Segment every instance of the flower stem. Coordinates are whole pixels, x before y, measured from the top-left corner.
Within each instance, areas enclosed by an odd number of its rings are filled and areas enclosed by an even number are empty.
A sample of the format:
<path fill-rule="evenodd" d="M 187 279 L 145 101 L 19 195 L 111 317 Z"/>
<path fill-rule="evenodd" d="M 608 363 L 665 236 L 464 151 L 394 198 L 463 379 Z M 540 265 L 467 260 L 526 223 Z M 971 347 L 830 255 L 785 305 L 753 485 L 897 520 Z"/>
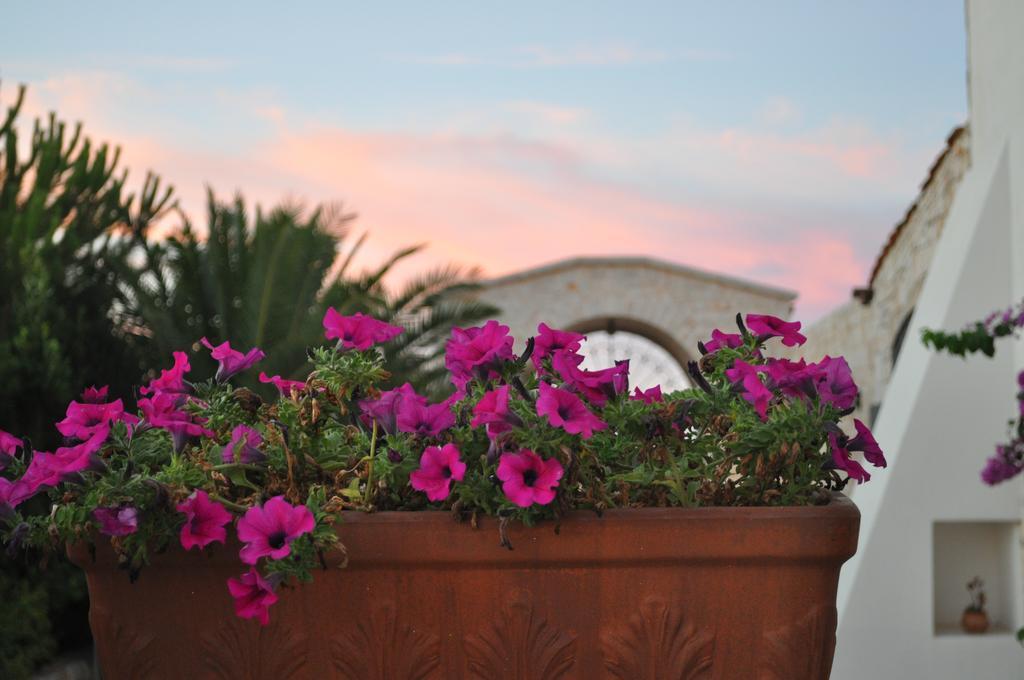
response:
<path fill-rule="evenodd" d="M 231 502 L 216 494 L 209 494 L 210 498 L 218 502 L 229 509 L 243 513 L 250 509 L 250 508 Z"/>
<path fill-rule="evenodd" d="M 374 419 L 370 447 L 366 487 L 364 498 L 364 504 L 369 508 L 372 491 L 373 475 L 373 467 L 375 455 L 378 429 L 377 421 Z"/>
<path fill-rule="evenodd" d="M 243 470 L 264 471 L 264 467 L 252 464 L 238 463 L 229 463 L 214 465 L 211 469 L 219 471 L 222 470 L 239 469 Z"/>

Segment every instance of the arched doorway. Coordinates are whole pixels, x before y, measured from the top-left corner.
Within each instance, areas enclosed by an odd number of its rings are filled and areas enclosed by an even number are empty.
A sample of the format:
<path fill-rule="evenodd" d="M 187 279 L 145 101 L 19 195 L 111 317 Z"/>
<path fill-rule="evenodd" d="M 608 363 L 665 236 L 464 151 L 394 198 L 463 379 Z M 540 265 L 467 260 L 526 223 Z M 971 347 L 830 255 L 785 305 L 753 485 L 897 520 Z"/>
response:
<path fill-rule="evenodd" d="M 616 360 L 630 359 L 630 385 L 644 389 L 660 385 L 664 393 L 689 388 L 691 384 L 685 368 L 687 355 L 668 334 L 648 324 L 631 319 L 606 317 L 591 319 L 572 325 L 571 330 L 585 334 L 587 338 L 580 351 L 585 358 L 582 367 L 590 369 L 600 369 L 612 366 Z"/>

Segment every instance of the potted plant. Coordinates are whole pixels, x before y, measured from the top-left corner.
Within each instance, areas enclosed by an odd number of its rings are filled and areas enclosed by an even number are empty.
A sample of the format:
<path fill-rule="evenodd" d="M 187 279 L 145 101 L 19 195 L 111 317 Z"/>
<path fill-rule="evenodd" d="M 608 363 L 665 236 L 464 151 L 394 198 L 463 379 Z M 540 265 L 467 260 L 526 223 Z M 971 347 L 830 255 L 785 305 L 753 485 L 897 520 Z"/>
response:
<path fill-rule="evenodd" d="M 967 632 L 973 634 L 985 633 L 989 627 L 989 620 L 985 608 L 986 599 L 983 580 L 976 576 L 966 586 L 970 596 L 970 604 L 966 607 L 961 620 L 962 628 Z"/>
<path fill-rule="evenodd" d="M 5 434 L 0 499 L 9 547 L 67 550 L 88 575 L 93 633 L 104 678 L 179 677 L 502 678 L 819 678 L 828 676 L 835 642 L 838 569 L 856 550 L 859 512 L 839 491 L 849 476 L 865 482 L 869 476 L 852 451 L 881 467 L 886 460 L 863 422 L 850 437 L 837 426 L 858 396 L 845 360 L 827 357 L 816 363 L 768 357 L 766 342 L 801 345 L 800 324 L 765 316 L 737 317 L 739 333 L 714 332 L 689 370 L 695 387 L 672 394 L 628 387 L 628 361 L 597 371 L 581 368 L 583 336 L 542 326 L 517 357 L 507 328 L 497 322 L 453 331 L 444 356 L 455 392 L 433 403 L 407 385 L 385 389 L 388 374 L 378 347 L 403 331 L 371 318 L 327 312 L 324 335 L 337 345 L 311 350 L 312 371 L 304 382 L 260 374 L 280 394 L 272 401 L 231 385 L 231 377 L 256 365 L 264 354 L 201 340 L 220 366 L 212 380 L 193 376 L 185 352 L 140 391 L 138 415 L 91 387 L 58 424 L 69 445 L 47 453 Z M 17 508 L 26 497 L 47 492 L 53 507 L 47 516 L 23 516 Z"/>

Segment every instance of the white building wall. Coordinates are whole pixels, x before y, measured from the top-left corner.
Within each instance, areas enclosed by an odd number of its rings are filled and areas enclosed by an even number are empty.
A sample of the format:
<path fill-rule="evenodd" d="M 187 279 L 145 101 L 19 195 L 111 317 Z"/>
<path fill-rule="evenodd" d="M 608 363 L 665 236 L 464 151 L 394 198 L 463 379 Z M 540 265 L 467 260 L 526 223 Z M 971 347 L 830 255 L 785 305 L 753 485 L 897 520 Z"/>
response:
<path fill-rule="evenodd" d="M 1015 415 L 1016 372 L 1024 365 L 1024 351 L 1010 343 L 1003 344 L 993 360 L 975 356 L 965 361 L 925 350 L 919 343 L 907 341 L 887 388 L 874 432 L 889 456 L 890 468 L 859 489 L 855 497 L 863 517 L 858 554 L 844 567 L 839 594 L 840 619 L 833 679 L 898 678 L 941 680 L 1024 678 L 1024 652 L 1013 638 L 1013 629 L 1024 625 L 1024 580 L 1021 575 L 1020 525 L 1024 487 L 1020 479 L 991 489 L 981 484 L 977 473 L 996 442 L 1004 439 L 1006 420 Z M 1024 296 L 1024 40 L 1024 4 L 1015 0 L 970 0 L 968 7 L 972 164 L 958 189 L 918 302 L 908 338 L 918 338 L 921 327 L 956 328 Z M 961 575 L 974 571 L 989 581 L 999 602 L 989 610 L 1001 628 L 982 636 L 970 636 L 947 626 L 957 597 L 966 605 L 968 596 L 942 587 L 958 569 Z"/>

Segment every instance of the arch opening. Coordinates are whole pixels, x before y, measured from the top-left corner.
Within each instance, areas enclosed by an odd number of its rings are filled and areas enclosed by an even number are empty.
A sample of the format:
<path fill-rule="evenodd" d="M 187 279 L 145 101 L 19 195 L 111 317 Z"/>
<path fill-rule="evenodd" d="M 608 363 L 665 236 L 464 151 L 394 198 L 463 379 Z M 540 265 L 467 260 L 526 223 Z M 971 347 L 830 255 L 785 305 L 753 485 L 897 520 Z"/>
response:
<path fill-rule="evenodd" d="M 684 351 L 672 337 L 662 330 L 640 321 L 614 317 L 603 317 L 575 323 L 568 329 L 587 335 L 587 340 L 581 348 L 581 354 L 585 357 L 582 367 L 590 369 L 601 369 L 614 365 L 615 360 L 630 359 L 630 385 L 646 389 L 659 385 L 665 393 L 688 388 L 692 385 L 685 368 L 688 359 Z"/>

